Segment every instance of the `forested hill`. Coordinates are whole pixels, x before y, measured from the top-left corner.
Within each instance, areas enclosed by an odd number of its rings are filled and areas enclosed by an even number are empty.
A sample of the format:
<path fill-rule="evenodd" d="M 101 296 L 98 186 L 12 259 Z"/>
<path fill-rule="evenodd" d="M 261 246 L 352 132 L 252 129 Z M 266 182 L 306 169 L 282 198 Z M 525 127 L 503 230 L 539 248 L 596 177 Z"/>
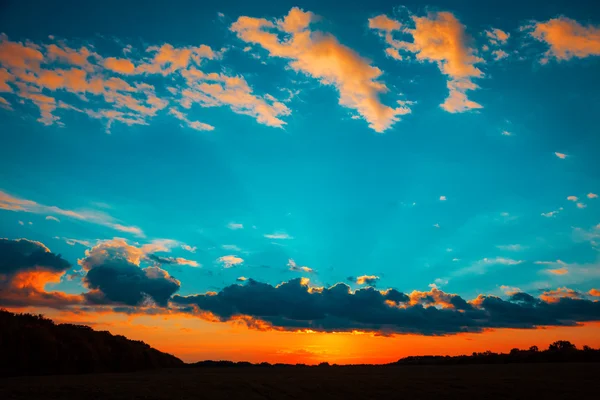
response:
<path fill-rule="evenodd" d="M 77 373 L 132 371 L 181 366 L 183 362 L 175 356 L 158 351 L 142 341 L 131 340 L 121 335 L 113 335 L 106 331 L 96 331 L 87 326 L 68 324 L 56 324 L 51 320 L 40 315 L 16 314 L 0 309 L 0 376 Z"/>

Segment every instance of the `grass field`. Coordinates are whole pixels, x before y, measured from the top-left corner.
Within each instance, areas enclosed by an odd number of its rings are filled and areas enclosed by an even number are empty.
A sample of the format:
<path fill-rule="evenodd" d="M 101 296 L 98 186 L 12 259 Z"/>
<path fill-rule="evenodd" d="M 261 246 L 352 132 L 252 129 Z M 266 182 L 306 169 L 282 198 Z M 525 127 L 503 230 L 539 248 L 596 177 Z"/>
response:
<path fill-rule="evenodd" d="M 181 368 L 132 373 L 5 378 L 0 380 L 0 399 L 7 399 L 179 399 L 292 399 L 317 398 L 340 399 L 438 399 L 457 398 L 488 399 L 567 399 L 598 394 L 600 365 L 595 363 L 581 364 L 559 364 L 466 365 L 462 366 L 406 366 L 299 367 Z"/>

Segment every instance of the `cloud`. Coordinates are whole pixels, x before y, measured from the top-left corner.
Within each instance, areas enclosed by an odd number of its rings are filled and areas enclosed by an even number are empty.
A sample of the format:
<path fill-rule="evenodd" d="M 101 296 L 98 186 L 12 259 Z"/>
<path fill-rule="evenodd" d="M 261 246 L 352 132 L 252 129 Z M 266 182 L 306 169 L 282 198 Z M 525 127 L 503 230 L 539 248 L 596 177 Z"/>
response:
<path fill-rule="evenodd" d="M 61 221 L 56 217 L 52 216 L 46 216 L 46 218 L 44 219 L 49 220 L 59 222 Z"/>
<path fill-rule="evenodd" d="M 530 28 L 531 30 L 530 35 L 537 40 L 547 44 L 549 48 L 541 62 L 545 64 L 552 58 L 561 61 L 565 61 L 574 58 L 583 58 L 600 55 L 600 28 L 592 25 L 584 26 L 574 20 L 562 16 L 560 17 L 551 19 L 545 22 L 535 22 Z"/>
<path fill-rule="evenodd" d="M 131 226 L 123 225 L 109 215 L 103 212 L 92 210 L 81 210 L 75 211 L 62 209 L 55 206 L 48 206 L 29 200 L 18 198 L 0 190 L 0 209 L 18 212 L 22 212 L 38 214 L 52 214 L 83 221 L 103 226 L 123 232 L 129 233 L 142 238 L 144 235 L 141 229 L 135 226 Z"/>
<path fill-rule="evenodd" d="M 264 237 L 269 239 L 280 240 L 284 240 L 292 239 L 294 238 L 284 232 L 274 232 L 276 233 L 269 234 L 265 234 Z"/>
<path fill-rule="evenodd" d="M 519 244 L 510 244 L 508 245 L 501 245 L 495 246 L 499 249 L 509 251 L 521 251 L 527 248 Z"/>
<path fill-rule="evenodd" d="M 577 299 L 581 299 L 582 295 L 580 292 L 570 289 L 563 287 L 564 288 L 559 288 L 555 290 L 551 290 L 543 292 L 539 298 L 548 303 L 556 303 L 560 301 L 560 300 L 564 298 Z"/>
<path fill-rule="evenodd" d="M 466 92 L 478 88 L 473 79 L 482 77 L 483 73 L 476 65 L 485 61 L 476 55 L 476 50 L 469 45 L 469 39 L 466 33 L 464 25 L 450 12 L 433 12 L 423 17 L 411 16 L 413 28 L 403 28 L 401 23 L 390 19 L 383 14 L 369 20 L 369 26 L 378 31 L 385 40 L 388 46 L 386 53 L 394 58 L 402 59 L 398 51 L 414 53 L 417 60 L 422 62 L 426 61 L 436 63 L 441 73 L 448 78 L 447 85 L 449 95 L 441 106 L 445 111 L 456 113 L 483 108 L 480 104 L 468 99 Z M 393 33 L 399 31 L 412 37 L 412 42 L 398 40 L 393 37 Z"/>
<path fill-rule="evenodd" d="M 205 45 L 177 47 L 167 44 L 160 46 L 149 46 L 144 50 L 126 53 L 127 58 L 107 57 L 91 52 L 86 48 L 75 50 L 66 47 L 62 41 L 51 38 L 54 43 L 48 45 L 10 41 L 6 36 L 0 36 L 0 91 L 12 92 L 19 98 L 37 106 L 41 115 L 38 121 L 46 125 L 63 125 L 60 115 L 66 111 L 77 112 L 105 122 L 108 133 L 116 121 L 126 125 L 148 125 L 149 121 L 175 101 L 188 110 L 194 102 L 204 107 L 229 107 L 233 112 L 251 116 L 259 123 L 280 128 L 286 123 L 279 118 L 291 114 L 289 108 L 269 94 L 257 95 L 242 76 L 222 73 L 205 73 L 201 70 L 206 62 L 214 62 L 220 59 L 222 54 Z M 188 118 L 182 111 L 169 106 L 169 113 L 189 127 L 198 130 L 213 130 L 214 126 Z M 148 84 L 148 75 L 153 75 L 152 81 L 168 90 L 157 90 L 155 86 Z M 69 93 L 73 96 L 65 97 L 62 93 Z M 186 82 L 180 86 L 181 78 Z"/>
<path fill-rule="evenodd" d="M 367 284 L 368 285 L 373 285 L 380 279 L 378 276 L 370 275 L 363 275 L 356 278 L 356 284 L 361 285 Z"/>
<path fill-rule="evenodd" d="M 563 267 L 564 268 L 550 269 L 545 272 L 555 275 L 565 275 L 568 273 L 568 269 Z"/>
<path fill-rule="evenodd" d="M 409 295 L 392 289 L 382 291 L 369 287 L 353 291 L 343 283 L 321 288 L 312 287 L 307 279 L 297 278 L 275 286 L 249 279 L 241 285 L 237 284 L 228 286 L 216 293 L 199 294 L 187 296 L 173 296 L 172 304 L 186 307 L 191 305 L 200 312 L 209 312 L 221 321 L 235 320 L 243 317 L 262 322 L 262 328 L 296 331 L 307 330 L 324 332 L 373 331 L 384 334 L 409 333 L 428 335 L 454 334 L 464 332 L 480 332 L 488 328 L 521 328 L 528 329 L 544 326 L 572 326 L 582 322 L 600 320 L 600 303 L 580 298 L 561 297 L 547 302 L 522 292 L 516 293 L 506 300 L 493 296 L 480 296 L 469 302 L 459 296 L 434 289 L 428 292 L 415 291 Z"/>
<path fill-rule="evenodd" d="M 446 196 L 440 196 L 439 200 L 442 201 L 446 201 L 447 200 Z"/>
<path fill-rule="evenodd" d="M 91 304 L 121 304 L 135 306 L 155 304 L 159 306 L 166 306 L 169 299 L 180 288 L 180 282 L 158 267 L 140 267 L 140 262 L 145 258 L 144 249 L 130 245 L 122 239 L 116 238 L 109 241 L 102 242 L 85 252 L 85 258 L 78 261 L 87 273 L 83 279 L 83 283 L 90 291 L 84 294 L 86 301 Z"/>
<path fill-rule="evenodd" d="M 583 203 L 580 202 L 576 204 L 578 208 L 582 209 L 587 207 L 587 205 Z"/>
<path fill-rule="evenodd" d="M 510 132 L 505 130 L 501 132 L 501 135 L 506 136 L 512 136 L 514 135 Z"/>
<path fill-rule="evenodd" d="M 391 127 L 401 116 L 410 112 L 406 102 L 398 100 L 395 108 L 384 105 L 380 99 L 380 95 L 390 90 L 380 79 L 383 72 L 351 49 L 339 43 L 335 37 L 329 34 L 312 30 L 310 26 L 317 18 L 314 14 L 295 7 L 282 19 L 273 21 L 261 18 L 255 18 L 244 16 L 238 18 L 229 28 L 243 41 L 252 44 L 257 44 L 267 50 L 270 56 L 289 60 L 289 68 L 319 80 L 323 84 L 335 87 L 340 94 L 339 105 L 354 110 L 368 123 L 370 128 L 378 132 L 383 132 Z"/>
<path fill-rule="evenodd" d="M 54 239 L 61 239 L 65 241 L 68 245 L 73 246 L 77 244 L 87 247 L 91 247 L 94 245 L 88 240 L 84 240 L 69 238 L 56 236 Z"/>
<path fill-rule="evenodd" d="M 241 276 L 237 278 L 236 281 L 240 282 L 244 282 L 248 280 L 249 279 L 243 276 Z"/>
<path fill-rule="evenodd" d="M 280 118 L 290 115 L 291 111 L 285 104 L 275 99 L 272 95 L 258 96 L 254 94 L 252 89 L 242 76 L 230 76 L 223 74 L 211 73 L 207 74 L 195 68 L 181 72 L 186 81 L 186 85 L 179 93 L 181 97 L 179 101 L 182 106 L 189 109 L 195 102 L 204 107 L 228 106 L 233 112 L 255 118 L 258 123 L 277 128 L 282 128 L 286 123 Z"/>
<path fill-rule="evenodd" d="M 592 289 L 587 293 L 591 296 L 596 297 L 600 297 L 600 290 L 596 289 Z"/>
<path fill-rule="evenodd" d="M 196 252 L 197 248 L 198 247 L 193 247 L 186 244 L 182 244 L 184 245 L 181 245 L 181 248 L 189 252 L 194 253 Z"/>
<path fill-rule="evenodd" d="M 229 229 L 234 230 L 242 229 L 244 228 L 243 224 L 239 223 L 230 222 L 227 226 Z"/>
<path fill-rule="evenodd" d="M 243 263 L 244 261 L 243 259 L 234 255 L 227 255 L 218 258 L 217 261 L 223 264 L 225 269 L 226 268 L 231 268 L 235 266 Z"/>
<path fill-rule="evenodd" d="M 489 267 L 498 265 L 507 266 L 511 266 L 518 265 L 524 262 L 521 260 L 517 260 L 509 258 L 501 257 L 497 257 L 493 258 L 484 258 L 471 264 L 470 266 L 466 267 L 455 272 L 453 275 L 458 276 L 466 275 L 471 274 L 483 274 L 487 271 Z"/>
<path fill-rule="evenodd" d="M 505 32 L 500 29 L 494 28 L 484 31 L 487 37 L 491 43 L 496 45 L 499 44 L 505 44 L 508 40 L 510 36 L 510 34 Z"/>
<path fill-rule="evenodd" d="M 494 60 L 497 61 L 508 57 L 509 55 L 508 53 L 503 50 L 500 49 L 492 51 L 492 55 L 494 56 Z"/>
<path fill-rule="evenodd" d="M 590 199 L 598 198 L 598 195 L 594 193 L 591 193 L 591 192 L 587 194 L 587 197 Z"/>
<path fill-rule="evenodd" d="M 504 285 L 501 285 L 500 288 L 504 293 L 505 295 L 510 296 L 522 292 L 521 288 Z"/>
<path fill-rule="evenodd" d="M 542 213 L 541 215 L 547 218 L 551 218 L 556 216 L 561 210 L 562 212 L 562 207 L 557 210 L 551 211 L 546 213 Z"/>
<path fill-rule="evenodd" d="M 288 266 L 290 271 L 299 272 L 309 273 L 313 273 L 315 272 L 313 269 L 306 266 L 298 266 L 294 260 L 289 258 L 288 262 L 287 266 Z"/>
<path fill-rule="evenodd" d="M 569 196 L 568 195 L 567 200 L 575 202 L 578 200 L 578 197 L 574 196 Z"/>
<path fill-rule="evenodd" d="M 71 267 L 70 263 L 65 260 L 59 255 L 54 254 L 42 243 L 26 239 L 11 240 L 7 239 L 0 239 L 0 305 L 7 306 L 44 306 L 58 308 L 62 308 L 81 301 L 80 296 L 67 294 L 59 292 L 48 292 L 45 288 L 47 284 L 60 282 L 61 278 Z"/>
<path fill-rule="evenodd" d="M 175 108 L 169 108 L 169 114 L 182 121 L 189 127 L 196 130 L 201 131 L 210 131 L 214 130 L 214 127 L 208 124 L 197 121 L 192 121 L 187 118 L 183 113 L 179 111 Z"/>
<path fill-rule="evenodd" d="M 391 32 L 394 31 L 398 31 L 402 28 L 402 24 L 398 21 L 391 19 L 385 15 L 382 14 L 375 17 L 369 19 L 369 28 L 378 30 Z"/>
<path fill-rule="evenodd" d="M 568 156 L 569 155 L 562 153 L 556 152 L 554 153 L 558 158 L 562 159 L 566 159 Z"/>
<path fill-rule="evenodd" d="M 200 266 L 196 261 L 190 260 L 180 257 L 164 257 L 153 254 L 149 254 L 147 258 L 159 264 L 168 265 L 178 265 L 196 267 Z"/>

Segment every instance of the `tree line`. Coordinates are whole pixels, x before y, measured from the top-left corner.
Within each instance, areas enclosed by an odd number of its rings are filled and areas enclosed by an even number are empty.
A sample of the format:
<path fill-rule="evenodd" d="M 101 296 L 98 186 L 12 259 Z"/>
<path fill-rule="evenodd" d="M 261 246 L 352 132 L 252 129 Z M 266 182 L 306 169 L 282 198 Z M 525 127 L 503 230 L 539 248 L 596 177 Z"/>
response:
<path fill-rule="evenodd" d="M 121 335 L 113 335 L 106 331 L 96 331 L 87 326 L 70 324 L 57 324 L 42 315 L 24 314 L 17 314 L 0 309 L 0 376 L 33 375 L 108 372 L 120 372 L 182 366 L 183 362 L 174 356 L 158 351 L 142 341 L 131 340 Z"/>

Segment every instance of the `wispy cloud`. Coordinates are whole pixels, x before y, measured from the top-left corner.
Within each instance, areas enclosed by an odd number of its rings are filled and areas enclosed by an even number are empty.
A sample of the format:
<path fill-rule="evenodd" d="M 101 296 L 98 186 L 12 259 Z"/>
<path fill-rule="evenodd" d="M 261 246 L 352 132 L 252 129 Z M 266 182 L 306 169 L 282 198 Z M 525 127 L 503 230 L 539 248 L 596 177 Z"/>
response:
<path fill-rule="evenodd" d="M 489 268 L 497 265 L 504 266 L 511 266 L 518 265 L 524 262 L 521 260 L 517 260 L 509 258 L 501 257 L 497 257 L 493 258 L 485 258 L 480 260 L 473 263 L 469 266 L 456 271 L 453 275 L 458 276 L 473 274 L 484 274 Z"/>
<path fill-rule="evenodd" d="M 274 232 L 276 233 L 269 234 L 265 234 L 264 237 L 270 239 L 280 240 L 284 240 L 293 239 L 293 237 L 288 234 L 284 232 Z"/>
<path fill-rule="evenodd" d="M 511 244 L 507 245 L 501 245 L 495 246 L 499 249 L 509 251 L 521 251 L 526 249 L 528 247 L 523 246 L 519 244 Z"/>
<path fill-rule="evenodd" d="M 10 195 L 4 191 L 0 191 L 0 209 L 18 212 L 23 212 L 37 214 L 51 214 L 50 217 L 57 215 L 68 218 L 87 222 L 107 227 L 115 230 L 132 234 L 143 238 L 144 234 L 141 229 L 135 226 L 130 226 L 121 224 L 114 218 L 104 212 L 93 210 L 68 210 L 57 207 L 40 204 L 34 201 L 20 198 Z"/>
<path fill-rule="evenodd" d="M 227 226 L 229 229 L 234 230 L 242 229 L 244 228 L 243 224 L 240 223 L 230 222 Z"/>
<path fill-rule="evenodd" d="M 46 216 L 46 218 L 44 219 L 58 222 L 60 222 L 60 221 L 57 217 L 53 216 Z"/>
<path fill-rule="evenodd" d="M 549 218 L 555 217 L 559 212 L 563 210 L 563 207 L 561 207 L 557 210 L 556 210 L 540 214 L 544 217 Z"/>
<path fill-rule="evenodd" d="M 289 258 L 288 262 L 287 266 L 288 266 L 290 271 L 299 272 L 309 273 L 313 273 L 315 272 L 313 269 L 306 266 L 298 266 L 294 260 Z"/>
<path fill-rule="evenodd" d="M 568 155 L 563 153 L 557 152 L 555 152 L 556 157 L 557 157 L 561 159 L 565 159 L 569 156 Z"/>
<path fill-rule="evenodd" d="M 208 62 L 217 63 L 222 57 L 222 52 L 216 51 L 205 45 L 177 47 L 167 43 L 160 46 L 151 46 L 139 51 L 129 51 L 121 58 L 105 57 L 86 48 L 70 49 L 63 41 L 50 37 L 51 44 L 10 41 L 5 35 L 0 37 L 0 90 L 14 93 L 19 100 L 37 106 L 40 114 L 38 121 L 46 125 L 63 125 L 60 114 L 65 111 L 77 112 L 105 122 L 108 133 L 116 121 L 126 125 L 147 125 L 151 119 L 168 108 L 170 114 L 192 129 L 209 131 L 215 129 L 212 125 L 192 119 L 173 106 L 173 102 L 188 110 L 194 102 L 204 107 L 227 107 L 235 113 L 253 117 L 259 124 L 281 128 L 286 123 L 280 118 L 290 114 L 292 110 L 269 94 L 258 95 L 242 76 L 203 72 L 204 64 Z M 152 84 L 162 85 L 158 88 L 148 83 L 148 75 L 153 75 Z M 61 96 L 65 92 L 74 95 L 70 97 Z M 185 85 L 180 86 L 180 79 L 185 80 Z M 4 99 L 5 108 L 11 105 Z"/>

